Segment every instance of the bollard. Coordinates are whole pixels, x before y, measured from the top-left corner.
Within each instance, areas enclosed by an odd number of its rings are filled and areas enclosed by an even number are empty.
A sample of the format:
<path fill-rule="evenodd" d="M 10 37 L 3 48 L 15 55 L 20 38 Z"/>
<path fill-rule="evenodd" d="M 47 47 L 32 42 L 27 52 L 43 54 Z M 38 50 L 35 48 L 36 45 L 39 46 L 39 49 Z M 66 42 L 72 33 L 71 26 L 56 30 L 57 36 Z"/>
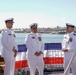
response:
<path fill-rule="evenodd" d="M 18 75 L 21 75 L 21 70 L 19 68 L 18 72 Z"/>
<path fill-rule="evenodd" d="M 30 75 L 30 70 L 27 70 L 27 75 Z"/>
<path fill-rule="evenodd" d="M 39 75 L 38 69 L 36 69 L 35 74 L 35 75 Z"/>
<path fill-rule="evenodd" d="M 22 75 L 25 75 L 25 70 L 23 70 L 22 73 Z"/>

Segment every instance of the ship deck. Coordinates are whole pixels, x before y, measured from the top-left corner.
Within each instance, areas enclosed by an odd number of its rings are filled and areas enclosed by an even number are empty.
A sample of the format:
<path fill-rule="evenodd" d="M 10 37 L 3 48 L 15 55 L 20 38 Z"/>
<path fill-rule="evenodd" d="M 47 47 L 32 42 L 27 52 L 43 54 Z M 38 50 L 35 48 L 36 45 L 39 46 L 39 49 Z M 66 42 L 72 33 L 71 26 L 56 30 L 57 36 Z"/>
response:
<path fill-rule="evenodd" d="M 47 56 L 45 56 L 46 57 L 46 60 L 44 61 L 46 65 L 47 64 L 47 68 L 55 69 L 56 65 L 57 67 L 62 68 L 64 63 L 64 57 L 62 51 L 61 51 L 61 43 L 47 43 L 45 44 L 45 51 L 47 51 Z M 46 72 L 44 72 L 44 75 L 63 75 L 63 73 L 65 71 L 57 70 L 57 72 L 56 71 L 54 72 L 54 71 L 48 72 L 46 71 Z M 23 61 L 17 63 L 17 64 L 15 65 L 16 67 L 15 67 L 15 69 L 25 68 L 24 67 L 27 68 L 28 66 L 23 64 L 27 64 L 26 60 L 24 63 Z M 19 49 L 18 51 L 20 54 L 21 52 L 26 52 L 28 50 L 25 47 L 26 47 L 24 44 L 23 45 L 18 45 Z M 0 66 L 5 64 L 3 63 L 0 64 Z M 16 62 L 19 60 L 20 61 L 21 59 L 18 59 Z M 71 73 L 69 75 L 74 75 Z M 51 59 L 47 57 L 51 57 Z M 2 59 L 0 59 L 0 61 L 2 61 Z M 16 65 L 20 65 L 20 66 L 16 66 Z M 4 75 L 0 73 L 0 75 Z M 50 55 L 49 55 L 49 52 L 50 52 Z M 48 65 L 51 65 L 51 66 L 48 66 Z M 18 74 L 15 74 L 15 75 L 18 75 Z M 37 73 L 36 75 L 38 75 Z M 54 64 L 52 65 L 52 64 Z M 25 49 L 26 49 L 26 50 Z M 1 53 L 0 54 L 1 54 Z M 52 54 L 52 55 L 51 55 Z M 55 56 L 54 56 L 55 55 Z M 20 57 L 20 56 L 19 57 Z M 54 57 L 54 58 L 53 57 Z M 57 57 L 58 57 L 58 58 Z M 55 58 L 56 58 L 56 59 Z M 19 63 L 19 64 L 18 63 Z M 18 73 L 18 72 L 17 72 Z M 29 75 L 29 74 L 28 75 Z"/>
<path fill-rule="evenodd" d="M 43 74 L 46 75 L 63 75 L 63 71 L 62 73 L 56 72 L 50 73 L 47 72 Z M 69 75 L 73 75 L 71 72 Z"/>

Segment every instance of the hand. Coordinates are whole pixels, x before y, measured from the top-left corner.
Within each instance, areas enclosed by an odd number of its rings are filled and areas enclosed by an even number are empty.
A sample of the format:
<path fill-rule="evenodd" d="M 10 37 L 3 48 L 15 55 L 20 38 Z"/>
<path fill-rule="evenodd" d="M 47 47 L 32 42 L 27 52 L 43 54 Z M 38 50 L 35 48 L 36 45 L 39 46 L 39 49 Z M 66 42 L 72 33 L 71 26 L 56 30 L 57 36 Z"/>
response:
<path fill-rule="evenodd" d="M 17 55 L 17 50 L 15 50 L 14 57 L 18 56 Z"/>
<path fill-rule="evenodd" d="M 41 50 L 39 53 L 40 55 L 44 53 L 42 52 Z"/>
<path fill-rule="evenodd" d="M 63 48 L 62 51 L 64 52 L 68 52 L 68 49 Z"/>
<path fill-rule="evenodd" d="M 17 55 L 17 49 L 16 51 L 14 46 L 12 51 L 14 52 L 14 57 L 18 56 Z"/>
<path fill-rule="evenodd" d="M 39 52 L 35 52 L 34 55 L 39 56 Z"/>
<path fill-rule="evenodd" d="M 39 56 L 44 53 L 40 51 L 41 52 L 37 52 L 33 53 L 37 56 Z"/>
<path fill-rule="evenodd" d="M 41 41 L 41 37 L 38 37 L 39 41 Z"/>

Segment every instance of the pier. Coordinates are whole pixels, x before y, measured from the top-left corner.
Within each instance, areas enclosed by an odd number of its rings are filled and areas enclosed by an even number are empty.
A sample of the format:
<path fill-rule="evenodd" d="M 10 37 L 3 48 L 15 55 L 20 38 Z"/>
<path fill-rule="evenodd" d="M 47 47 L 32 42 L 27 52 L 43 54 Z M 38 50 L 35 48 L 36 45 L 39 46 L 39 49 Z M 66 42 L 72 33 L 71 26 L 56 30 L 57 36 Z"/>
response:
<path fill-rule="evenodd" d="M 64 34 L 66 32 L 66 28 L 64 27 L 58 27 L 52 28 L 48 27 L 50 28 L 38 28 L 38 33 L 46 33 L 59 34 Z M 11 29 L 16 33 L 29 33 L 31 30 L 28 28 L 14 28 L 16 29 Z M 2 30 L 3 30 L 5 29 L 0 29 L 0 34 Z M 75 27 L 75 31 L 76 33 L 76 29 Z"/>

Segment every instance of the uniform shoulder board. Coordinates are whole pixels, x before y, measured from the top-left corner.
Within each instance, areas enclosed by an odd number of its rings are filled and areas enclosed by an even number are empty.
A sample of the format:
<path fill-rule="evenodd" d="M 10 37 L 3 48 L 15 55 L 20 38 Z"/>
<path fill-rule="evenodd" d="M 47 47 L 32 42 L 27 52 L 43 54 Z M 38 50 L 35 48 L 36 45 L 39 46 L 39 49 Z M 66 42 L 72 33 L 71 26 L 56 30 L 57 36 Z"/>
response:
<path fill-rule="evenodd" d="M 6 32 L 6 29 L 3 29 L 2 32 Z"/>
<path fill-rule="evenodd" d="M 33 34 L 29 33 L 28 36 L 32 35 Z"/>
<path fill-rule="evenodd" d="M 76 36 L 76 33 L 72 34 Z"/>

